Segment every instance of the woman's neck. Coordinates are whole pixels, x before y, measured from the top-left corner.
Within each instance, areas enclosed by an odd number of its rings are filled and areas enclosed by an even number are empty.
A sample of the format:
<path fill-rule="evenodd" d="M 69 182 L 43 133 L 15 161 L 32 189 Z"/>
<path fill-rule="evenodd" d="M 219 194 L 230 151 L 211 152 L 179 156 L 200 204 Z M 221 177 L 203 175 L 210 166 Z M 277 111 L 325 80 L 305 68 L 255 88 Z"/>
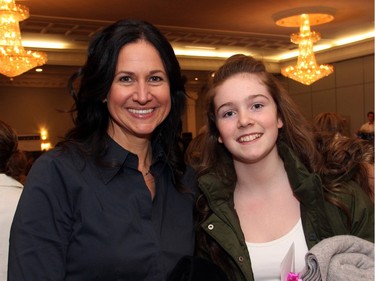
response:
<path fill-rule="evenodd" d="M 108 131 L 108 135 L 121 146 L 125 149 L 134 154 L 138 156 L 138 170 L 145 174 L 148 172 L 152 161 L 152 153 L 151 142 L 150 137 L 139 137 L 129 134 L 124 133 L 109 129 Z"/>

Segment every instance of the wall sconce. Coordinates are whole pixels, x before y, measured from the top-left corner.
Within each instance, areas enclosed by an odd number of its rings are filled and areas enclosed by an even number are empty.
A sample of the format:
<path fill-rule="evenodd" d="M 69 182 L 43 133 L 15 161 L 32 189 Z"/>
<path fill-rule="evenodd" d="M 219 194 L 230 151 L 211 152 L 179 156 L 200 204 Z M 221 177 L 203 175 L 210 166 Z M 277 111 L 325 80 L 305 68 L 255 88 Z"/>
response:
<path fill-rule="evenodd" d="M 49 150 L 51 147 L 51 143 L 47 141 L 48 137 L 48 132 L 45 128 L 41 128 L 40 131 L 40 137 L 42 142 L 41 143 L 41 149 L 42 151 Z"/>
<path fill-rule="evenodd" d="M 291 36 L 291 42 L 299 45 L 299 52 L 297 64 L 293 66 L 291 65 L 281 69 L 281 73 L 285 76 L 303 84 L 309 85 L 322 78 L 329 75 L 333 72 L 333 66 L 329 65 L 318 65 L 315 56 L 313 49 L 313 44 L 319 40 L 320 40 L 320 33 L 310 30 L 310 25 L 314 25 L 323 24 L 332 21 L 334 17 L 328 13 L 319 13 L 313 12 L 311 13 L 304 13 L 286 17 L 276 20 L 276 24 L 285 27 L 294 27 L 299 26 L 301 31 L 297 34 L 293 33 Z"/>

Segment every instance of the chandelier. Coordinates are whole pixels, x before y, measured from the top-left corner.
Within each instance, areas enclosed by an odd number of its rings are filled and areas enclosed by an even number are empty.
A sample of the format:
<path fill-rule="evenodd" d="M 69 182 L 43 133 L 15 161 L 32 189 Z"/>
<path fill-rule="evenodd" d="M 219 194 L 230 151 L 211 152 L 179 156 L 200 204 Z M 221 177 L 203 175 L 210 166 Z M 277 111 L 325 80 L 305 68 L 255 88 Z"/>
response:
<path fill-rule="evenodd" d="M 300 26 L 300 32 L 297 34 L 293 33 L 291 36 L 291 42 L 299 45 L 299 53 L 296 66 L 290 65 L 281 69 L 281 73 L 285 76 L 303 84 L 309 85 L 324 77 L 330 75 L 333 71 L 333 66 L 329 65 L 318 65 L 313 50 L 313 44 L 319 40 L 320 40 L 320 33 L 310 30 L 310 22 L 312 18 L 313 24 L 321 24 L 332 20 L 333 16 L 326 14 L 301 14 L 301 15 L 285 18 L 276 22 L 277 24 L 285 26 L 293 26 L 297 25 Z"/>
<path fill-rule="evenodd" d="M 45 64 L 47 60 L 47 56 L 44 52 L 40 52 L 25 50 L 22 45 L 19 22 L 28 18 L 29 16 L 29 11 L 27 7 L 22 5 L 16 4 L 14 0 L 0 0 L 0 73 L 11 78 L 19 75 L 37 66 Z"/>

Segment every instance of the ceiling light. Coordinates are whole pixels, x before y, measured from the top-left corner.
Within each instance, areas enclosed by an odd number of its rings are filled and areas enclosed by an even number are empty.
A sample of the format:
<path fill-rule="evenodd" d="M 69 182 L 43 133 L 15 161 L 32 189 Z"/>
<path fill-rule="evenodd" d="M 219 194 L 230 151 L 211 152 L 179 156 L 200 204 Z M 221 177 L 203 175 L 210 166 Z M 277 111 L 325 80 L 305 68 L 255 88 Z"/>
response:
<path fill-rule="evenodd" d="M 208 50 L 214 50 L 218 49 L 216 47 L 204 46 L 197 46 L 187 45 L 183 47 L 185 47 L 185 48 L 189 49 L 193 49 Z"/>
<path fill-rule="evenodd" d="M 313 44 L 319 40 L 320 40 L 320 33 L 310 30 L 310 25 L 322 24 L 333 20 L 333 16 L 329 14 L 315 13 L 310 14 L 304 13 L 300 15 L 290 16 L 276 21 L 276 24 L 289 27 L 294 26 L 300 26 L 300 33 L 291 35 L 291 42 L 298 44 L 299 48 L 297 64 L 293 66 L 288 66 L 281 69 L 281 73 L 285 76 L 303 84 L 309 85 L 322 78 L 329 75 L 333 72 L 333 66 L 329 65 L 318 65 L 316 61 L 313 49 Z"/>
<path fill-rule="evenodd" d="M 174 47 L 174 51 L 177 57 L 178 56 L 198 57 L 208 57 L 227 58 L 239 52 L 232 51 L 234 52 L 230 51 L 205 50 L 197 49 L 198 48 L 192 49 L 183 49 L 176 47 Z"/>
<path fill-rule="evenodd" d="M 19 75 L 37 66 L 45 64 L 47 60 L 46 54 L 42 52 L 37 52 L 24 49 L 22 45 L 19 22 L 28 18 L 29 16 L 29 11 L 27 7 L 22 5 L 16 4 L 14 0 L 0 0 L 0 73 L 11 78 Z"/>
<path fill-rule="evenodd" d="M 48 49 L 67 49 L 68 44 L 63 42 L 56 42 L 40 41 L 42 40 L 36 41 L 26 40 L 22 40 L 22 45 L 25 47 L 39 48 Z"/>

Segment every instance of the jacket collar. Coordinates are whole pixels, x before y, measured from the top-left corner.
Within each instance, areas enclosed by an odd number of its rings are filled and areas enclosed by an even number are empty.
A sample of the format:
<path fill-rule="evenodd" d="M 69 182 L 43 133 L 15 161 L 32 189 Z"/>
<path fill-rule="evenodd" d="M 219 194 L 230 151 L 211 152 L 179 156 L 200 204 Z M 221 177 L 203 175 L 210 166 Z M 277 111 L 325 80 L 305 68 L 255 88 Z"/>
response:
<path fill-rule="evenodd" d="M 289 179 L 291 187 L 296 197 L 300 201 L 302 223 L 304 224 L 304 231 L 309 231 L 305 233 L 309 248 L 322 239 L 326 237 L 332 236 L 333 232 L 328 217 L 325 212 L 326 207 L 324 198 L 323 185 L 318 175 L 314 173 L 310 173 L 307 169 L 290 148 L 285 143 L 279 143 L 278 146 L 279 153 L 284 162 L 284 165 Z M 239 222 L 234 211 L 233 194 L 233 188 L 223 183 L 217 175 L 207 174 L 198 179 L 200 189 L 206 197 L 209 205 L 213 212 L 222 220 L 229 224 L 234 228 L 241 239 L 241 231 Z"/>
<path fill-rule="evenodd" d="M 316 201 L 311 199 L 316 199 L 322 202 L 323 206 L 323 196 L 321 179 L 318 175 L 307 170 L 305 166 L 298 158 L 290 147 L 281 141 L 278 145 L 278 150 L 280 155 L 283 160 L 290 184 L 294 193 L 302 204 L 316 206 Z"/>
<path fill-rule="evenodd" d="M 310 173 L 304 165 L 298 158 L 289 146 L 282 142 L 278 142 L 278 150 L 281 157 L 283 159 L 285 168 L 293 191 L 302 204 L 316 206 L 316 202 L 313 202 L 312 198 L 323 201 L 322 190 L 321 191 L 322 184 L 320 178 L 314 173 Z M 213 174 L 206 174 L 198 179 L 202 191 L 206 196 L 209 202 L 210 207 L 213 201 L 216 205 L 226 202 L 233 202 L 233 187 L 227 185 L 217 176 Z"/>

